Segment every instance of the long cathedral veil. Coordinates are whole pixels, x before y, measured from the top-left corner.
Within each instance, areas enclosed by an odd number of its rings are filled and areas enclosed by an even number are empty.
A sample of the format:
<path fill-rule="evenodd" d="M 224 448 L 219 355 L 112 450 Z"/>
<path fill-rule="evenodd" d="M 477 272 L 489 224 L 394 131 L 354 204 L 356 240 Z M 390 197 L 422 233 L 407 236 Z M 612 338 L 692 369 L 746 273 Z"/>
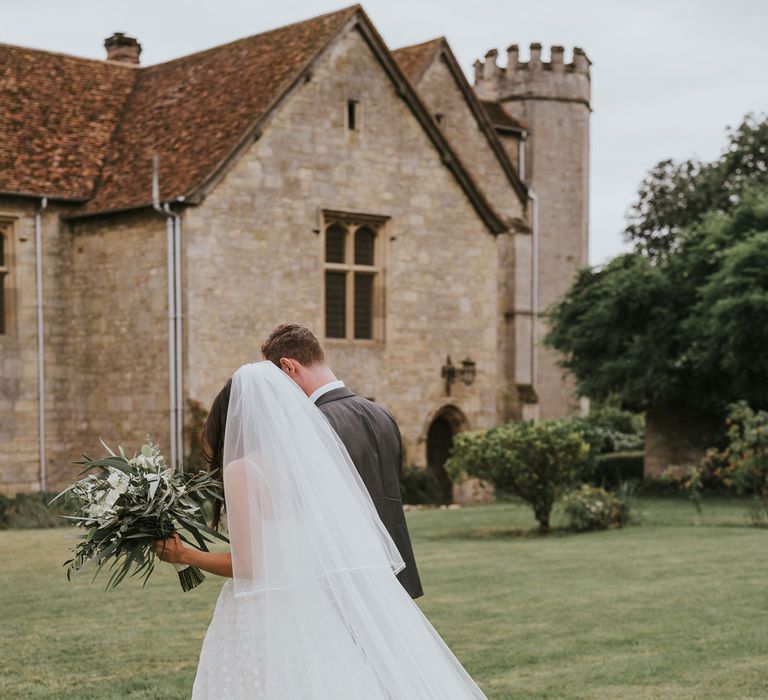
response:
<path fill-rule="evenodd" d="M 253 697 L 349 700 L 480 698 L 484 697 L 394 576 L 404 565 L 344 447 L 320 411 L 282 371 L 268 361 L 242 366 L 233 377 L 224 444 L 224 477 L 227 518 L 232 551 L 234 592 L 237 608 L 232 624 L 239 659 L 231 659 L 234 674 L 258 666 L 253 682 L 262 690 Z"/>

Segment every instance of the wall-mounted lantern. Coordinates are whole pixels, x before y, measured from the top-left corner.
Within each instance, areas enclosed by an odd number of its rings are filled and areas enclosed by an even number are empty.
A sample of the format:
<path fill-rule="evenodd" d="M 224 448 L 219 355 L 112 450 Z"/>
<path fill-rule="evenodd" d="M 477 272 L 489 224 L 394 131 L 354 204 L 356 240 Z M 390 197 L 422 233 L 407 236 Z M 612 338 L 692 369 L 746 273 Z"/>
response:
<path fill-rule="evenodd" d="M 450 397 L 451 391 L 451 387 L 458 377 L 464 384 L 469 386 L 473 383 L 476 376 L 476 363 L 468 357 L 463 360 L 461 364 L 461 368 L 457 368 L 452 362 L 450 355 L 446 357 L 446 361 L 441 370 L 441 375 L 445 382 L 445 387 L 446 395 Z"/>

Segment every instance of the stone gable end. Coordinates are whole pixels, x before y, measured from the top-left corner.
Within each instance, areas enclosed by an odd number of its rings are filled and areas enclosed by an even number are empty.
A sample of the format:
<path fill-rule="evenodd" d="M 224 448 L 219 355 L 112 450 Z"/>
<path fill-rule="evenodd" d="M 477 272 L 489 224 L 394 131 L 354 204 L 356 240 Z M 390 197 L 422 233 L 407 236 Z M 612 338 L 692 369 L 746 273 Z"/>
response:
<path fill-rule="evenodd" d="M 310 80 L 298 86 L 272 118 L 261 135 L 197 208 L 186 210 L 184 220 L 187 335 L 187 395 L 207 405 L 230 374 L 243 362 L 259 359 L 259 343 L 276 324 L 292 319 L 307 324 L 323 335 L 323 291 L 322 209 L 357 211 L 389 217 L 384 230 L 385 326 L 383 342 L 326 341 L 330 364 L 353 389 L 388 406 L 400 420 L 411 460 L 417 462 L 429 416 L 448 402 L 439 371 L 449 352 L 456 361 L 469 356 L 478 363 L 477 379 L 470 388 L 458 383 L 450 400 L 465 413 L 472 428 L 495 423 L 498 386 L 497 347 L 497 244 L 463 191 L 360 33 L 352 28 L 337 39 L 314 66 Z M 349 99 L 359 101 L 360 131 L 350 131 L 345 124 L 345 108 Z"/>
<path fill-rule="evenodd" d="M 525 217 L 523 206 L 490 146 L 451 71 L 442 55 L 438 54 L 425 71 L 417 87 L 433 115 L 441 115 L 440 125 L 449 140 L 454 146 L 478 183 L 503 216 L 513 219 Z"/>

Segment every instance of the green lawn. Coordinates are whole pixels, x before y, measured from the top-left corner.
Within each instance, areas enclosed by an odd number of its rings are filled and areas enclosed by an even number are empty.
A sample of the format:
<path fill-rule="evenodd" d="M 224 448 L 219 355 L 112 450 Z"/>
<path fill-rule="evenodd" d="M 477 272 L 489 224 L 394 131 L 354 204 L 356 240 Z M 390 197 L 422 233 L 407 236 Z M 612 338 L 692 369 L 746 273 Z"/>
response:
<path fill-rule="evenodd" d="M 408 513 L 426 593 L 420 605 L 490 698 L 575 698 L 626 699 L 649 698 L 768 698 L 768 531 L 748 527 L 743 501 L 708 501 L 698 522 L 692 506 L 683 500 L 640 500 L 643 524 L 623 531 L 521 538 L 516 530 L 534 525 L 528 509 L 516 504 Z M 189 698 L 201 641 L 221 583 L 214 576 L 193 592 L 182 595 L 171 567 L 161 566 L 145 590 L 132 582 L 109 594 L 84 579 L 68 584 L 60 565 L 66 555 L 68 530 L 0 531 L 0 620 L 0 698 L 47 698 L 87 700 Z"/>

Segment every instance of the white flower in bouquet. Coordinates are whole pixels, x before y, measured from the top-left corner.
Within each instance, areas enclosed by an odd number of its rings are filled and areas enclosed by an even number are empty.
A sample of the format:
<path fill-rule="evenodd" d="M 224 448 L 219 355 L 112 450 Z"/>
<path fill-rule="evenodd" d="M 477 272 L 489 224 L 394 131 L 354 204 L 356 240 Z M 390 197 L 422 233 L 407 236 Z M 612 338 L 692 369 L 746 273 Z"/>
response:
<path fill-rule="evenodd" d="M 205 551 L 210 540 L 206 534 L 228 541 L 224 536 L 206 525 L 202 505 L 207 500 L 223 500 L 222 484 L 206 472 L 186 475 L 169 468 L 157 447 L 149 440 L 134 457 L 128 458 L 121 446 L 116 454 L 105 445 L 110 455 L 99 460 L 84 459 L 81 474 L 94 471 L 73 484 L 55 498 L 67 495 L 73 504 L 74 514 L 67 516 L 87 531 L 74 548 L 74 557 L 65 563 L 68 577 L 95 562 L 97 575 L 108 561 L 112 572 L 106 588 L 114 588 L 128 575 L 141 575 L 145 584 L 154 569 L 155 555 L 154 540 L 169 538 L 176 530 L 184 541 Z M 205 580 L 203 574 L 194 567 L 176 565 L 183 590 L 189 590 Z"/>

